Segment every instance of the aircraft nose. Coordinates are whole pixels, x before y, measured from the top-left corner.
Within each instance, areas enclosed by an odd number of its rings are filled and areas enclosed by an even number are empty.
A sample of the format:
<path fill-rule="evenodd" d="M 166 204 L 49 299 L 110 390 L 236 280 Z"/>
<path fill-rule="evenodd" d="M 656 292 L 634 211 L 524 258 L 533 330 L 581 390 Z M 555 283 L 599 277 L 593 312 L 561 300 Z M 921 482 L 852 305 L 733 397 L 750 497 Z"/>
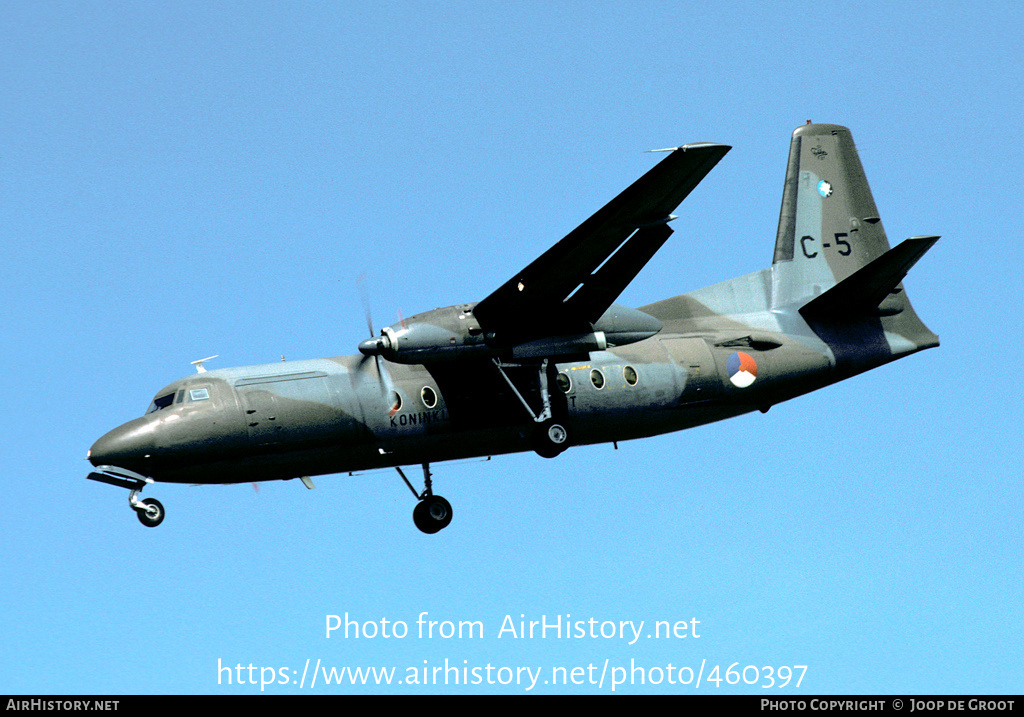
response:
<path fill-rule="evenodd" d="M 94 466 L 111 465 L 144 473 L 154 450 L 153 430 L 154 426 L 150 421 L 140 418 L 113 429 L 95 442 L 89 451 L 88 459 Z"/>

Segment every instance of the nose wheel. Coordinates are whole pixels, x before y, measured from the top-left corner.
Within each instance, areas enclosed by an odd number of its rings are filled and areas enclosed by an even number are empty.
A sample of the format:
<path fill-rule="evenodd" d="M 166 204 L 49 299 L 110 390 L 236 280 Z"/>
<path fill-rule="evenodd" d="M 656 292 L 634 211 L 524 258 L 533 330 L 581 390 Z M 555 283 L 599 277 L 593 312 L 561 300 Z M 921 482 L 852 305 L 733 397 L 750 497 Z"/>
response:
<path fill-rule="evenodd" d="M 161 503 L 152 497 L 141 501 L 138 501 L 132 506 L 135 511 L 140 522 L 147 527 L 155 527 L 164 521 L 165 512 Z"/>
<path fill-rule="evenodd" d="M 146 485 L 152 483 L 152 479 L 132 471 L 114 466 L 104 465 L 97 467 L 97 471 L 87 475 L 89 479 L 130 490 L 129 499 L 129 505 L 135 512 L 140 522 L 147 527 L 156 527 L 162 523 L 166 514 L 163 506 L 158 500 L 151 498 L 139 501 L 138 494 Z"/>
<path fill-rule="evenodd" d="M 413 521 L 417 528 L 425 534 L 434 534 L 448 526 L 451 522 L 453 513 L 451 505 L 445 498 L 433 494 L 431 476 L 428 463 L 423 463 L 425 489 L 418 494 L 399 466 L 395 467 L 401 477 L 418 501 L 413 511 Z"/>

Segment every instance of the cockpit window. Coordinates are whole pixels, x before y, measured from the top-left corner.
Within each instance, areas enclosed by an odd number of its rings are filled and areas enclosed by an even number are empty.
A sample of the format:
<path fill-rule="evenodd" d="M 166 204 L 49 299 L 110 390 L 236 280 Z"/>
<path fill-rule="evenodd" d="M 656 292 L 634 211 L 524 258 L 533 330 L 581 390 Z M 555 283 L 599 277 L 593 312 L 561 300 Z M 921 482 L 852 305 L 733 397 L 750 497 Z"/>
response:
<path fill-rule="evenodd" d="M 195 389 L 191 389 L 189 393 L 190 401 L 195 401 L 208 400 L 210 397 L 209 388 L 197 388 Z"/>
<path fill-rule="evenodd" d="M 175 393 L 171 393 L 166 395 L 157 397 L 151 404 L 146 413 L 147 415 L 154 412 L 167 408 L 173 404 L 175 397 Z"/>

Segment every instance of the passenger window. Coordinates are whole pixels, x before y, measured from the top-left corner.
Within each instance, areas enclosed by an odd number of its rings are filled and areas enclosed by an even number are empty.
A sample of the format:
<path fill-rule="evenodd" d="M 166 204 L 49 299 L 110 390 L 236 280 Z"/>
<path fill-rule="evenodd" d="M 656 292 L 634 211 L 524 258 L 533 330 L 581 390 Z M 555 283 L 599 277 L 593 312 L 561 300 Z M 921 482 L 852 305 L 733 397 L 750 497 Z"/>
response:
<path fill-rule="evenodd" d="M 605 382 L 605 378 L 602 372 L 597 369 L 593 369 L 590 373 L 590 377 L 593 384 L 595 388 L 600 389 L 604 388 Z"/>
<path fill-rule="evenodd" d="M 636 370 L 631 366 L 626 366 L 623 370 L 624 379 L 628 385 L 633 386 L 637 384 L 638 380 L 638 376 Z"/>
<path fill-rule="evenodd" d="M 563 393 L 569 393 L 572 385 L 571 380 L 567 373 L 563 372 L 559 372 L 556 377 L 556 384 Z"/>
<path fill-rule="evenodd" d="M 424 387 L 421 391 L 421 400 L 425 407 L 433 409 L 437 403 L 437 397 L 435 392 L 429 387 Z"/>

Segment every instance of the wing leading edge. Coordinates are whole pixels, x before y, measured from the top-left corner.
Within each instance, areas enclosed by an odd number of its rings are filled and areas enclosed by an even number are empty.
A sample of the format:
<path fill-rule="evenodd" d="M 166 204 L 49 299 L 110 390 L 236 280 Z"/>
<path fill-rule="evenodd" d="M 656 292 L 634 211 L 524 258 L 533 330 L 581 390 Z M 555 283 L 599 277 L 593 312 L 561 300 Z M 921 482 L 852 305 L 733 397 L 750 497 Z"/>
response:
<path fill-rule="evenodd" d="M 720 144 L 698 143 L 675 148 L 668 156 L 547 251 L 475 306 L 474 313 L 483 330 L 492 336 L 491 341 L 506 346 L 558 334 L 588 331 L 663 244 L 673 232 L 667 223 L 674 217 L 669 213 L 678 206 L 732 147 Z"/>

